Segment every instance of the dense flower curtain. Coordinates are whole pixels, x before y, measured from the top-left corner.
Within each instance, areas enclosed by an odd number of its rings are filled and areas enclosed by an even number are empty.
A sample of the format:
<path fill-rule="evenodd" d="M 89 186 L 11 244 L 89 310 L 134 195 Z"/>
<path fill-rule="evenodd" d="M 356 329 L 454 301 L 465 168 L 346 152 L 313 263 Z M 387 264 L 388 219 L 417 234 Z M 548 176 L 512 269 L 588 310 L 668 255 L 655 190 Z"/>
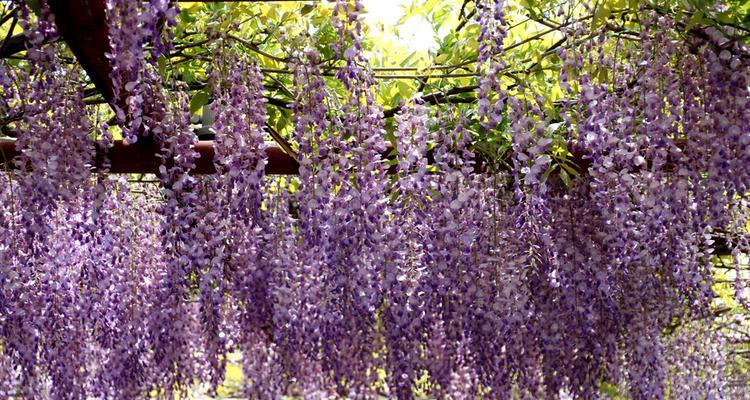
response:
<path fill-rule="evenodd" d="M 337 0 L 331 16 L 339 35 L 336 51 L 342 63 L 335 77 L 345 94 L 336 103 L 321 70 L 323 61 L 313 41 L 288 65 L 294 76 L 293 137 L 298 150 L 299 178 L 265 177 L 267 131 L 262 72 L 255 61 L 227 46 L 214 57 L 211 83 L 216 175 L 199 177 L 191 172 L 197 158 L 186 91 L 160 77 L 154 64 L 168 50 L 177 9 L 165 1 L 107 0 L 115 116 L 110 125 L 97 122 L 83 104 L 82 71 L 62 61 L 53 16 L 43 0 L 37 17 L 19 0 L 28 44 L 26 70 L 0 63 L 0 113 L 19 116 L 16 168 L 1 174 L 0 192 L 0 395 L 35 399 L 134 399 L 185 395 L 197 381 L 220 387 L 230 356 L 239 355 L 247 398 L 413 398 L 419 394 L 432 398 L 598 398 L 604 382 L 624 389 L 633 398 L 730 398 L 722 336 L 710 327 L 712 237 L 726 233 L 738 259 L 745 249 L 746 197 L 750 183 L 750 73 L 746 48 L 709 37 L 701 43 L 686 43 L 672 34 L 675 20 L 645 11 L 637 49 L 612 55 L 622 44 L 599 32 L 578 47 L 561 50 L 560 82 L 569 99 L 560 104 L 563 138 L 550 136 L 539 96 L 523 84 L 501 79 L 507 66 L 503 50 L 508 27 L 503 0 L 478 0 L 478 102 L 470 115 L 453 106 L 432 107 L 410 99 L 398 114 L 389 144 L 382 109 L 375 100 L 375 78 L 362 48 L 361 3 Z M 120 177 L 91 169 L 97 149 L 110 146 L 115 133 L 129 141 L 154 140 L 162 151 L 157 184 L 139 188 Z M 507 134 L 511 144 L 506 168 L 474 153 L 472 118 L 485 133 Z M 569 182 L 550 172 L 551 149 L 560 143 L 572 153 L 584 155 L 584 172 Z M 600 63 L 616 73 L 603 83 L 582 66 Z M 590 34 L 574 24 L 565 32 L 575 40 Z"/>

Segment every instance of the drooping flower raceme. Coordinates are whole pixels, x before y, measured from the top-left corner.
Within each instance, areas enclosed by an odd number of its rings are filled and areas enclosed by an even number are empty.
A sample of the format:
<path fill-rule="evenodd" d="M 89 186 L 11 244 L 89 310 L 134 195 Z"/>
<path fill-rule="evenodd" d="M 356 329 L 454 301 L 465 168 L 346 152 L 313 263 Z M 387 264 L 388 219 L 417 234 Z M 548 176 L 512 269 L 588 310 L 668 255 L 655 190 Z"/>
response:
<path fill-rule="evenodd" d="M 112 92 L 110 102 L 115 112 L 116 117 L 123 130 L 125 140 L 131 143 L 136 141 L 139 135 L 148 135 L 156 127 L 143 116 L 149 112 L 145 110 L 155 99 L 145 82 L 149 78 L 144 73 L 149 56 L 144 46 L 152 44 L 151 62 L 169 50 L 171 41 L 171 31 L 163 32 L 165 27 L 175 26 L 178 9 L 170 0 L 151 0 L 147 3 L 118 0 L 105 0 L 111 52 L 107 54 L 111 67 L 110 79 Z"/>

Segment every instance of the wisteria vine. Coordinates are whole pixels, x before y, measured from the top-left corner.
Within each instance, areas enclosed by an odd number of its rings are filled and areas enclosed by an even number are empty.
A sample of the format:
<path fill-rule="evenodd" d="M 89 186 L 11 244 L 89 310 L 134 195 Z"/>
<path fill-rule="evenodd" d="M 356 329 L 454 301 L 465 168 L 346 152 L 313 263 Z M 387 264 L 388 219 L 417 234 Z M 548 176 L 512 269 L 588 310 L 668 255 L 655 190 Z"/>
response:
<path fill-rule="evenodd" d="M 430 108 L 417 98 L 404 102 L 389 133 L 376 98 L 377 84 L 364 51 L 359 1 L 337 0 L 332 14 L 337 55 L 343 62 L 332 83 L 323 77 L 324 60 L 312 39 L 288 63 L 293 75 L 293 131 L 300 176 L 292 179 L 266 176 L 267 134 L 263 76 L 257 62 L 225 45 L 211 64 L 210 84 L 215 176 L 194 176 L 197 137 L 191 129 L 187 91 L 164 81 L 154 68 L 157 58 L 168 50 L 177 8 L 166 0 L 143 2 L 106 0 L 116 122 L 128 142 L 147 139 L 160 146 L 159 186 L 133 184 L 94 170 L 97 144 L 94 133 L 102 128 L 100 146 L 107 147 L 112 135 L 106 123 L 98 127 L 84 105 L 80 69 L 61 62 L 53 15 L 43 0 L 37 17 L 20 1 L 29 68 L 18 70 L 0 62 L 0 112 L 18 120 L 16 169 L 0 175 L 0 397 L 69 399 L 134 399 L 185 395 L 200 381 L 217 392 L 233 359 L 242 367 L 244 395 L 256 399 L 299 398 L 598 398 L 612 386 L 636 399 L 743 397 L 728 384 L 727 344 L 712 313 L 712 244 L 722 235 L 740 266 L 748 250 L 746 196 L 750 187 L 750 62 L 745 48 L 709 36 L 698 46 L 672 36 L 675 20 L 655 13 L 644 16 L 637 47 L 614 59 L 609 46 L 623 47 L 603 32 L 573 48 L 559 50 L 561 91 L 572 98 L 561 101 L 562 136 L 552 136 L 541 98 L 522 82 L 508 81 L 504 47 L 508 24 L 503 0 L 477 0 L 478 46 L 478 102 L 470 115 L 451 104 Z M 486 134 L 508 135 L 507 154 L 486 160 L 475 153 L 473 125 Z M 596 79 L 584 66 L 597 64 L 615 71 L 609 80 Z M 573 153 L 583 165 L 567 166 L 564 180 L 557 159 Z M 331 92 L 343 85 L 343 103 Z M 565 32 L 577 39 L 579 26 Z"/>

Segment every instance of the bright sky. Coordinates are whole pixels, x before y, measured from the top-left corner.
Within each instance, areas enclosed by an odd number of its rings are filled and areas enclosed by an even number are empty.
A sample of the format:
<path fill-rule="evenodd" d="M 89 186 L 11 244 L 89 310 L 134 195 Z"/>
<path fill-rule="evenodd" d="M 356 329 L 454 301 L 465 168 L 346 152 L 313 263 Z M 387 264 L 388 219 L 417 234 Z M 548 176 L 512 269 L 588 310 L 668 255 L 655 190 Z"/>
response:
<path fill-rule="evenodd" d="M 413 0 L 363 0 L 362 2 L 367 12 L 364 19 L 372 31 L 382 32 L 396 45 L 412 51 L 427 51 L 436 49 L 437 43 L 433 36 L 432 26 L 422 16 L 414 15 L 399 25 L 398 21 L 405 15 L 404 7 L 409 7 Z"/>

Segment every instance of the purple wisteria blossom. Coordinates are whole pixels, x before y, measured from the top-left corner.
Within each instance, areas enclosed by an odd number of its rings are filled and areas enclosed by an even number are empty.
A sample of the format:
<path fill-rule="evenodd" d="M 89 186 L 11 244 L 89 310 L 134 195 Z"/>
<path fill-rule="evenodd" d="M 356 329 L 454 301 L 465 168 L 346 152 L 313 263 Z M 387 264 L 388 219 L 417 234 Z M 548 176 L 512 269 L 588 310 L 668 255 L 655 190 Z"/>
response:
<path fill-rule="evenodd" d="M 155 99 L 146 82 L 148 78 L 146 71 L 149 63 L 153 63 L 156 58 L 168 52 L 171 47 L 172 32 L 168 29 L 174 26 L 179 9 L 169 0 L 151 0 L 147 3 L 123 0 L 105 0 L 108 25 L 110 52 L 107 56 L 111 66 L 110 80 L 112 84 L 112 96 L 111 103 L 126 140 L 131 143 L 135 142 L 139 135 L 148 135 L 156 127 L 147 120 L 148 109 Z M 146 44 L 151 44 L 153 49 L 150 54 L 146 53 Z"/>

